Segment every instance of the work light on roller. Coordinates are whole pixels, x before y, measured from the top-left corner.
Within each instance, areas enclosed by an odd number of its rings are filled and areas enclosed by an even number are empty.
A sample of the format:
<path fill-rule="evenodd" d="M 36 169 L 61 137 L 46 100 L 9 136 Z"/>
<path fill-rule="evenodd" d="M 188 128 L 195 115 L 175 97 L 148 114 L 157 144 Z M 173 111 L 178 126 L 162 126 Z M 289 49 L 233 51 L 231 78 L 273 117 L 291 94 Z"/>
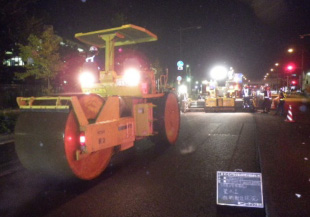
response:
<path fill-rule="evenodd" d="M 95 78 L 94 74 L 90 72 L 89 72 L 85 71 L 87 72 L 82 72 L 79 77 L 79 81 L 82 87 L 90 87 L 94 84 L 96 79 Z"/>
<path fill-rule="evenodd" d="M 136 86 L 140 83 L 141 77 L 141 73 L 138 69 L 134 68 L 128 68 L 126 69 L 125 69 L 123 77 L 124 82 L 129 86 Z"/>

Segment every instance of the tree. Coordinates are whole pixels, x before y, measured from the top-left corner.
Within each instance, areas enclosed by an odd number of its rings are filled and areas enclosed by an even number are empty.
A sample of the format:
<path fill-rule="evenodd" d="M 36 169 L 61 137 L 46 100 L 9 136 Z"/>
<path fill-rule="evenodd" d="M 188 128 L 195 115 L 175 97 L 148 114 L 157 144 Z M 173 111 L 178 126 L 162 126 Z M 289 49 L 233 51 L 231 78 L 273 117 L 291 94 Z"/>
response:
<path fill-rule="evenodd" d="M 16 77 L 19 79 L 24 79 L 28 77 L 32 76 L 36 79 L 42 79 L 47 82 L 46 92 L 49 93 L 51 92 L 53 88 L 51 82 L 61 70 L 63 63 L 60 58 L 59 51 L 60 42 L 62 41 L 60 37 L 54 34 L 53 27 L 49 26 L 40 36 L 38 36 L 31 34 L 28 39 L 28 45 L 19 44 L 20 51 L 20 55 L 26 64 L 26 73 L 16 73 Z"/>

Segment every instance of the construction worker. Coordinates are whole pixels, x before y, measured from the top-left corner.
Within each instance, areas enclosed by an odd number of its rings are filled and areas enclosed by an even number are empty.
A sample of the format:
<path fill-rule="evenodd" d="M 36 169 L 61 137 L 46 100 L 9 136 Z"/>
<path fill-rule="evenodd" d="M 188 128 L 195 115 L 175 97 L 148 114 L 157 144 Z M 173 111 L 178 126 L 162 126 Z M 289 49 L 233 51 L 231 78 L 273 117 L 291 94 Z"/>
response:
<path fill-rule="evenodd" d="M 266 88 L 265 86 L 264 94 L 263 109 L 263 113 L 269 113 L 271 104 L 271 93 L 270 88 L 268 85 Z"/>
<path fill-rule="evenodd" d="M 279 114 L 277 113 L 280 112 L 280 115 L 283 116 L 284 114 L 284 109 L 285 99 L 285 95 L 282 90 L 283 89 L 280 89 L 279 94 L 277 98 L 279 101 L 276 112 L 274 115 L 275 115 Z"/>
<path fill-rule="evenodd" d="M 83 71 L 88 71 L 94 74 L 95 76 L 96 82 L 100 81 L 99 80 L 99 75 L 101 68 L 97 57 L 99 52 L 97 47 L 95 46 L 91 46 L 89 50 L 89 52 L 85 61 L 83 65 Z"/>
<path fill-rule="evenodd" d="M 247 85 L 245 85 L 242 91 L 243 103 L 244 107 L 249 107 L 250 103 L 251 90 L 249 89 Z"/>

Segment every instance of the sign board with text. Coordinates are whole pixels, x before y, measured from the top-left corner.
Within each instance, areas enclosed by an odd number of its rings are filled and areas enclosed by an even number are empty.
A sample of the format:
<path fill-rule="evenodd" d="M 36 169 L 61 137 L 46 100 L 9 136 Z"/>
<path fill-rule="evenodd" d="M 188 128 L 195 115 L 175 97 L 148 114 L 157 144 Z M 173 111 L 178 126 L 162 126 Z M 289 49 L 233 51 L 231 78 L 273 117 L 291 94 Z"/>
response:
<path fill-rule="evenodd" d="M 261 173 L 234 172 L 217 171 L 217 205 L 223 205 L 245 207 L 260 208 L 264 207 L 263 199 L 262 182 L 262 177 Z"/>

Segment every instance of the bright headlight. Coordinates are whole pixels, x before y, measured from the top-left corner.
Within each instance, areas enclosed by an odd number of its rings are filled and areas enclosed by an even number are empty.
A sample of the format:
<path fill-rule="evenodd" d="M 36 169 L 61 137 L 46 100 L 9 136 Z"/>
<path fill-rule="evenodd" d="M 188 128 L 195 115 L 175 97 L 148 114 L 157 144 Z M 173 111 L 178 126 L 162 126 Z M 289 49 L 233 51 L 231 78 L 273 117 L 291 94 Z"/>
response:
<path fill-rule="evenodd" d="M 180 85 L 178 89 L 178 92 L 181 94 L 186 94 L 187 92 L 187 87 L 184 85 Z"/>
<path fill-rule="evenodd" d="M 140 82 L 141 78 L 140 71 L 138 69 L 134 68 L 129 68 L 125 70 L 123 78 L 124 82 L 129 86 L 137 86 Z"/>
<path fill-rule="evenodd" d="M 79 79 L 80 83 L 82 87 L 88 87 L 92 86 L 95 82 L 95 77 L 92 73 L 88 72 L 84 72 L 80 74 Z"/>

